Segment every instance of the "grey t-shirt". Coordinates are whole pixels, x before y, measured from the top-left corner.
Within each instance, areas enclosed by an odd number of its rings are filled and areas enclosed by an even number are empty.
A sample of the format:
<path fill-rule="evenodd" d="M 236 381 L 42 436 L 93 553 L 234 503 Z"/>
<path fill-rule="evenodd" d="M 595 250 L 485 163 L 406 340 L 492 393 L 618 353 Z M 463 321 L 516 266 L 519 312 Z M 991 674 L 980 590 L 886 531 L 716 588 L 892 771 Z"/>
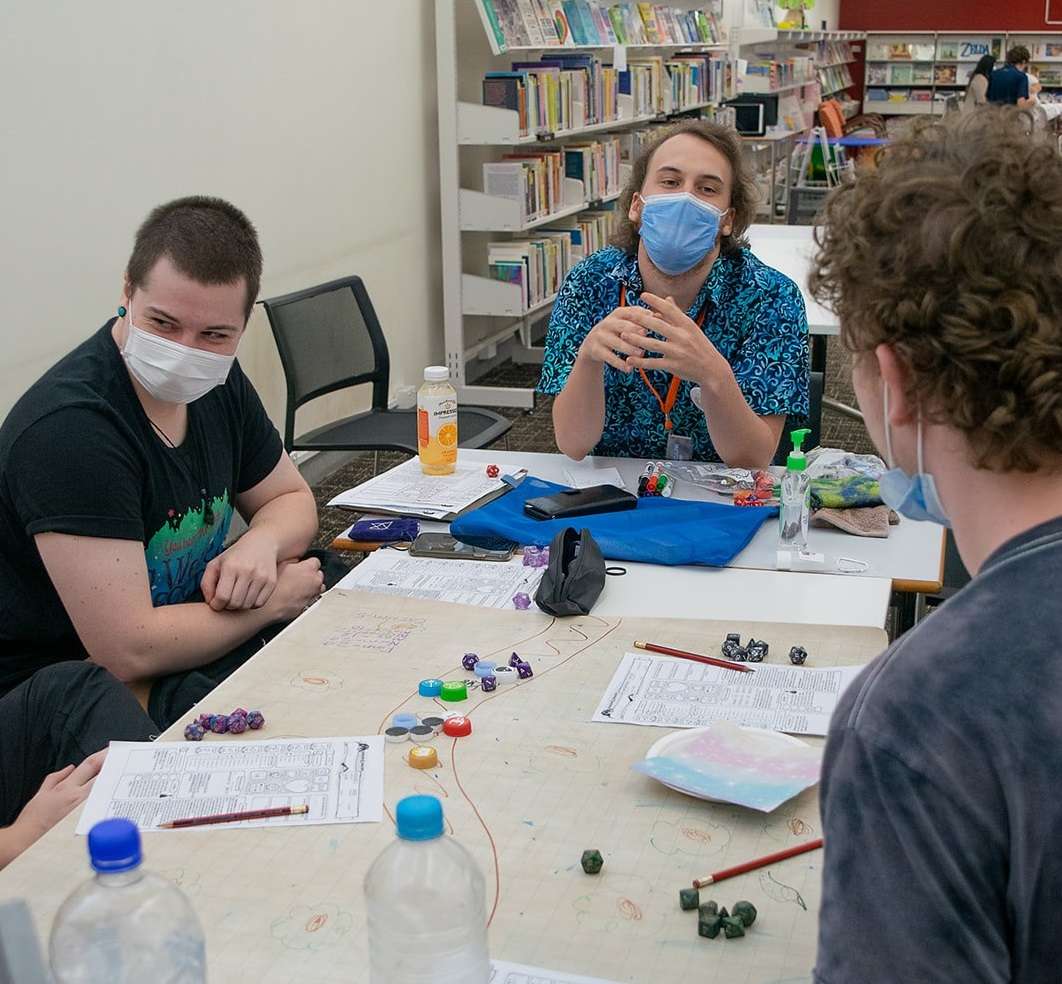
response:
<path fill-rule="evenodd" d="M 1062 981 L 1062 585 L 1062 521 L 1062 516 L 1025 532 L 997 550 L 970 584 L 873 662 L 846 693 L 833 718 L 825 756 L 821 798 L 826 847 L 816 982 L 820 984 L 959 984 L 1026 984 Z"/>

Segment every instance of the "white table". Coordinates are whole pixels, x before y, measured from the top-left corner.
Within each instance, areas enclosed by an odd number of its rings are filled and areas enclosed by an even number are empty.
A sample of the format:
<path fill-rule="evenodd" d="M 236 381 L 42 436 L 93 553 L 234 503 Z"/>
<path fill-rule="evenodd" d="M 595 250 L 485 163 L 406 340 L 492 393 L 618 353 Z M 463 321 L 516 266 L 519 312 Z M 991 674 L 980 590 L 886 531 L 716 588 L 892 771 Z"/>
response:
<path fill-rule="evenodd" d="M 800 288 L 806 308 L 809 331 L 812 335 L 838 335 L 840 330 L 839 322 L 835 314 L 817 303 L 808 292 L 808 278 L 815 249 L 813 226 L 753 224 L 747 232 L 752 252 L 764 263 L 789 277 Z"/>
<path fill-rule="evenodd" d="M 859 537 L 831 528 L 812 528 L 809 532 L 809 550 L 824 554 L 829 562 L 841 557 L 867 562 L 869 568 L 862 574 L 837 575 L 846 581 L 863 578 L 882 579 L 890 582 L 893 590 L 915 593 L 934 593 L 942 587 L 944 551 L 944 528 L 936 524 L 902 519 L 886 539 Z M 560 484 L 568 484 L 563 470 L 571 460 L 560 454 L 461 449 L 462 460 L 498 464 L 504 473 L 526 468 L 534 476 Z M 777 525 L 765 522 L 746 548 L 731 563 L 730 568 L 776 572 Z M 636 489 L 638 476 L 645 467 L 645 460 L 600 457 L 586 460 L 598 468 L 616 468 L 620 473 L 628 489 Z M 729 501 L 724 497 L 680 480 L 676 488 L 677 497 L 706 501 Z M 808 574 L 813 578 L 825 577 L 832 569 L 820 574 Z M 796 575 L 786 572 L 787 583 Z M 823 583 L 822 590 L 828 594 L 827 586 Z"/>

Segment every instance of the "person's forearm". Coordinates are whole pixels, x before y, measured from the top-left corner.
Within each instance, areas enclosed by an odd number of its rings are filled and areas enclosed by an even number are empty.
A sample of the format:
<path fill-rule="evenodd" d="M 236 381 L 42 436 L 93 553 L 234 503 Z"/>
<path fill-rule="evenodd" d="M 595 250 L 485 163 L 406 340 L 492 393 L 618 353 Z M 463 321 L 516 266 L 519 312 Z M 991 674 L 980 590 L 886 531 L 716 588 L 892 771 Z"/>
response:
<path fill-rule="evenodd" d="M 555 399 L 552 410 L 556 441 L 559 449 L 568 457 L 578 460 L 586 456 L 600 440 L 604 428 L 605 408 L 604 365 L 578 355 L 563 390 Z"/>
<path fill-rule="evenodd" d="M 778 439 L 767 422 L 749 407 L 731 370 L 727 366 L 716 371 L 712 379 L 702 383 L 700 400 L 712 442 L 723 461 L 731 467 L 754 469 L 767 467 L 776 449 Z"/>
<path fill-rule="evenodd" d="M 35 838 L 28 836 L 17 821 L 9 827 L 0 828 L 0 871 L 34 842 Z"/>
<path fill-rule="evenodd" d="M 250 520 L 248 535 L 268 536 L 277 549 L 277 563 L 299 559 L 304 555 L 318 531 L 317 507 L 311 492 L 301 490 L 281 495 L 261 507 Z"/>
<path fill-rule="evenodd" d="M 223 655 L 281 617 L 272 605 L 256 609 L 216 612 L 203 602 L 159 606 L 152 609 L 148 617 L 113 641 L 104 652 L 92 652 L 89 657 L 125 683 L 202 666 Z"/>

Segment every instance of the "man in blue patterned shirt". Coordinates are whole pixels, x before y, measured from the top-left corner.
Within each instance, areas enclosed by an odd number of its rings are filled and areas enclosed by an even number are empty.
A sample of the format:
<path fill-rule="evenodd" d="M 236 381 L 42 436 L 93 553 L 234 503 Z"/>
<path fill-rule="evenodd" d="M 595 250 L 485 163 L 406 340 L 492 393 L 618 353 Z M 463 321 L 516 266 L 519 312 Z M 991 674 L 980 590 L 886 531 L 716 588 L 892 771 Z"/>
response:
<path fill-rule="evenodd" d="M 590 454 L 654 458 L 675 457 L 672 436 L 689 438 L 696 460 L 722 460 L 734 466 L 761 467 L 769 463 L 777 447 L 787 414 L 807 415 L 809 359 L 806 316 L 801 293 L 791 280 L 761 262 L 748 249 L 745 234 L 753 216 L 755 191 L 734 132 L 707 121 L 688 121 L 668 130 L 641 154 L 618 206 L 622 216 L 612 244 L 585 259 L 569 272 L 553 307 L 539 392 L 556 396 L 553 413 L 557 445 L 576 460 Z"/>

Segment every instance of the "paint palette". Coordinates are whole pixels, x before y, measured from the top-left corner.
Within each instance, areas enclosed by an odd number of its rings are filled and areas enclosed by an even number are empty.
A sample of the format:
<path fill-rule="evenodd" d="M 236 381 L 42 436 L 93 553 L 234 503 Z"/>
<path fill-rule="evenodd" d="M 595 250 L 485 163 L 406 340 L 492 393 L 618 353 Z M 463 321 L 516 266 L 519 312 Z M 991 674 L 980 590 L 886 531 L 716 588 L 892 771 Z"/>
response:
<path fill-rule="evenodd" d="M 732 803 L 768 812 L 819 781 L 822 751 L 792 736 L 771 730 L 717 722 L 709 727 L 675 732 L 659 740 L 649 749 L 644 760 L 631 767 L 679 792 L 707 801 Z"/>

